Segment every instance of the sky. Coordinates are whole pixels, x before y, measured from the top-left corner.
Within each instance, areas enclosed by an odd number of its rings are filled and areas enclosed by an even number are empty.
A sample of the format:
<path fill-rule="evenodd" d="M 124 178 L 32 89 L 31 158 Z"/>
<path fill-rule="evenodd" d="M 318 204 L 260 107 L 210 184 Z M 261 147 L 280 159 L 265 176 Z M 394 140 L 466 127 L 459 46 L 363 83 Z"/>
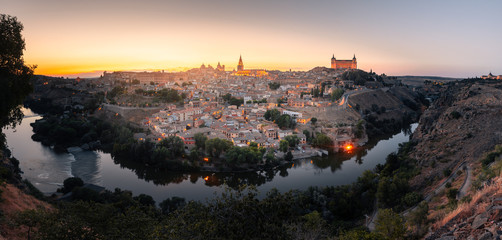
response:
<path fill-rule="evenodd" d="M 359 69 L 390 75 L 408 75 L 462 77 L 471 77 L 489 74 L 502 74 L 502 13 L 502 1 L 426 0 L 422 1 L 358 0 L 248 0 L 185 0 L 181 1 L 159 0 L 132 1 L 128 0 L 0 0 L 0 13 L 17 17 L 24 26 L 23 35 L 26 41 L 25 62 L 38 65 L 35 73 L 56 76 L 99 76 L 104 71 L 135 70 L 156 70 L 177 71 L 209 64 L 216 66 L 218 62 L 225 65 L 227 70 L 235 69 L 241 54 L 246 68 L 256 68 L 272 70 L 309 70 L 317 66 L 329 67 L 333 53 L 337 59 L 351 59 L 356 54 Z"/>

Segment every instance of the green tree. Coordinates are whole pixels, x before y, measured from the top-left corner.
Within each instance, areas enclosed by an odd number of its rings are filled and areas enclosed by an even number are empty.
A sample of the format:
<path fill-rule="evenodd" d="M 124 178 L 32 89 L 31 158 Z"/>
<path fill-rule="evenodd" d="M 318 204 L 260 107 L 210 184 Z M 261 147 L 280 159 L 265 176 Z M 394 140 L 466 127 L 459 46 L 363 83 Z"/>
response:
<path fill-rule="evenodd" d="M 264 118 L 269 121 L 276 121 L 281 115 L 280 111 L 277 109 L 273 109 L 271 110 L 267 110 L 264 115 Z"/>
<path fill-rule="evenodd" d="M 341 88 L 336 88 L 336 89 L 332 91 L 331 96 L 332 101 L 336 101 L 340 99 L 343 95 L 344 94 L 344 90 Z"/>
<path fill-rule="evenodd" d="M 288 143 L 289 145 L 289 147 L 293 148 L 297 146 L 299 144 L 300 140 L 296 134 L 292 134 L 294 135 L 289 135 L 284 138 Z"/>
<path fill-rule="evenodd" d="M 160 227 L 155 232 L 156 234 L 155 239 L 291 239 L 286 225 L 283 220 L 292 217 L 291 195 L 276 194 L 267 198 L 266 200 L 258 200 L 255 188 L 245 186 L 241 186 L 236 190 L 227 189 L 221 196 L 205 204 L 197 202 L 190 202 L 184 207 L 176 211 L 176 214 L 170 214 L 167 219 L 162 222 Z"/>
<path fill-rule="evenodd" d="M 313 125 L 315 125 L 318 119 L 314 117 L 312 118 L 310 119 L 312 120 L 310 120 Z"/>
<path fill-rule="evenodd" d="M 333 141 L 327 135 L 320 133 L 321 134 L 317 134 L 315 138 L 312 141 L 313 146 L 320 148 L 329 149 L 327 148 L 332 148 L 333 144 Z"/>
<path fill-rule="evenodd" d="M 4 147 L 5 138 L 1 129 L 10 124 L 14 126 L 22 120 L 23 114 L 20 109 L 20 106 L 27 95 L 32 91 L 32 87 L 30 83 L 30 79 L 36 66 L 27 66 L 24 61 L 23 56 L 23 52 L 25 48 L 25 43 L 21 33 L 23 26 L 16 18 L 5 14 L 0 14 L 0 148 Z"/>
<path fill-rule="evenodd" d="M 341 240 L 381 240 L 386 238 L 382 238 L 376 234 L 364 229 L 354 229 L 349 231 L 341 233 L 338 239 Z"/>
<path fill-rule="evenodd" d="M 176 136 L 172 136 L 163 139 L 159 142 L 159 146 L 165 148 L 169 150 L 169 156 L 172 158 L 181 157 L 184 152 L 184 143 L 182 139 Z"/>
<path fill-rule="evenodd" d="M 214 139 L 210 139 L 206 141 L 205 146 L 206 144 L 206 152 L 212 157 L 214 157 L 219 158 L 221 153 L 224 152 L 229 149 L 234 144 L 230 141 L 225 139 L 215 138 Z"/>
<path fill-rule="evenodd" d="M 312 139 L 310 132 L 307 130 L 303 130 L 303 133 L 306 137 L 307 142 L 310 143 Z"/>
<path fill-rule="evenodd" d="M 27 228 L 27 240 L 31 239 L 32 235 L 33 229 L 37 227 L 42 219 L 40 218 L 41 214 L 38 212 L 42 210 L 25 210 L 23 211 L 17 212 L 15 216 L 14 217 L 14 221 L 17 225 L 21 226 L 26 226 Z"/>
<path fill-rule="evenodd" d="M 399 214 L 392 211 L 392 209 L 380 209 L 376 220 L 375 229 L 375 233 L 379 235 L 385 239 L 405 239 L 406 229 L 402 219 Z"/>
<path fill-rule="evenodd" d="M 201 150 L 205 150 L 205 144 L 207 140 L 207 136 L 205 134 L 201 133 L 196 133 L 194 136 L 195 142 L 195 146 L 196 144 L 197 149 Z"/>
<path fill-rule="evenodd" d="M 357 138 L 361 138 L 363 136 L 364 130 L 364 125 L 365 121 L 362 119 L 358 121 L 355 128 L 355 133 L 354 133 L 356 137 Z"/>
<path fill-rule="evenodd" d="M 196 149 L 192 149 L 190 152 L 190 153 L 189 157 L 190 161 L 195 162 L 199 161 L 201 156 L 200 155 L 199 151 Z"/>
<path fill-rule="evenodd" d="M 65 179 L 63 183 L 63 187 L 61 191 L 64 193 L 66 193 L 70 192 L 76 187 L 80 187 L 84 185 L 84 184 L 83 180 L 77 177 L 72 177 Z"/>
<path fill-rule="evenodd" d="M 378 185 L 377 192 L 378 203 L 384 207 L 393 207 L 401 203 L 401 199 L 407 194 L 409 189 L 409 185 L 407 179 L 403 178 L 396 174 L 392 177 L 385 176 L 381 177 Z"/>
<path fill-rule="evenodd" d="M 186 202 L 184 198 L 173 196 L 175 197 L 173 197 L 166 199 L 159 204 L 160 207 L 163 214 L 168 214 L 186 205 Z"/>
<path fill-rule="evenodd" d="M 150 206 L 154 207 L 155 206 L 155 202 L 151 196 L 149 195 L 143 194 L 141 194 L 133 198 L 134 200 L 138 201 L 141 205 L 146 206 Z"/>
<path fill-rule="evenodd" d="M 450 188 L 449 190 L 448 188 L 447 195 L 448 199 L 451 201 L 455 201 L 458 193 L 458 189 L 456 188 Z"/>
<path fill-rule="evenodd" d="M 449 177 L 450 176 L 452 172 L 451 169 L 445 169 L 443 170 L 443 174 L 445 177 Z"/>
<path fill-rule="evenodd" d="M 364 85 L 366 81 L 373 81 L 373 79 L 370 74 L 364 71 L 357 69 L 358 70 L 347 71 L 342 74 L 341 79 L 344 80 L 350 80 L 354 81 L 354 84 L 357 85 Z"/>
<path fill-rule="evenodd" d="M 275 121 L 279 128 L 284 129 L 290 128 L 291 129 L 295 127 L 296 123 L 294 118 L 287 114 L 283 114 Z"/>
<path fill-rule="evenodd" d="M 34 237 L 37 239 L 49 239 L 53 240 L 64 239 L 150 239 L 157 222 L 154 218 L 154 214 L 150 212 L 151 208 L 134 205 L 122 209 L 119 207 L 120 203 L 112 204 L 106 204 L 78 201 L 76 202 L 60 204 L 58 211 L 37 211 L 36 222 L 37 233 Z"/>
<path fill-rule="evenodd" d="M 257 148 L 251 147 L 244 147 L 232 146 L 231 148 L 227 150 L 225 155 L 225 159 L 228 164 L 235 165 L 246 163 L 253 164 L 255 164 L 261 161 L 262 154 Z"/>
<path fill-rule="evenodd" d="M 280 152 L 281 151 L 285 153 L 289 150 L 289 142 L 285 140 L 280 140 L 279 145 Z"/>
<path fill-rule="evenodd" d="M 228 93 L 224 95 L 223 94 L 222 99 L 227 102 L 230 101 L 230 100 L 232 96 L 230 93 Z"/>
<path fill-rule="evenodd" d="M 276 82 L 270 82 L 268 85 L 271 90 L 276 90 L 280 87 L 280 83 Z"/>
<path fill-rule="evenodd" d="M 274 154 L 274 151 L 273 150 L 269 150 L 265 155 L 265 160 L 266 164 L 271 164 L 275 163 L 277 159 L 276 158 Z"/>
<path fill-rule="evenodd" d="M 415 205 L 420 202 L 423 198 L 422 195 L 416 192 L 408 192 L 403 198 L 403 202 L 406 206 L 411 207 Z"/>

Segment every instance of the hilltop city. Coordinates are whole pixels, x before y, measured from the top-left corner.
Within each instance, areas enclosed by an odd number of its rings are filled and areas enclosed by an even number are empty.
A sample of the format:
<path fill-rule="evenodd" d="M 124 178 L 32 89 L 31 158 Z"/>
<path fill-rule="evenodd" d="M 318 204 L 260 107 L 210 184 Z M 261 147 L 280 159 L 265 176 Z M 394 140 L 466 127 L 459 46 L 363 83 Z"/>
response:
<path fill-rule="evenodd" d="M 269 71 L 262 69 L 246 69 L 241 55 L 235 70 L 226 71 L 225 66 L 218 63 L 216 67 L 203 64 L 199 67 L 182 72 L 125 72 L 104 72 L 101 77 L 94 79 L 49 79 L 45 77 L 38 77 L 34 100 L 48 98 L 45 89 L 64 89 L 71 92 L 71 96 L 52 92 L 51 102 L 68 110 L 83 110 L 93 104 L 99 104 L 98 111 L 112 112 L 117 117 L 122 117 L 149 130 L 143 133 L 135 133 L 134 138 L 138 141 L 151 141 L 158 142 L 171 136 L 176 136 L 182 139 L 187 153 L 195 147 L 195 135 L 202 134 L 208 138 L 217 138 L 229 140 L 233 145 L 243 147 L 252 144 L 269 149 L 276 149 L 274 157 L 282 159 L 285 153 L 290 149 L 294 159 L 327 154 L 326 149 L 350 152 L 368 141 L 367 131 L 363 122 L 364 118 L 382 121 L 386 119 L 400 120 L 403 114 L 411 114 L 420 105 L 413 94 L 406 101 L 411 108 L 402 105 L 399 99 L 390 99 L 390 102 L 370 103 L 364 100 L 370 93 L 380 95 L 399 94 L 403 96 L 413 92 L 395 78 L 357 69 L 357 61 L 355 55 L 352 60 L 337 60 L 333 54 L 330 68 L 317 67 L 309 71 Z M 290 140 L 290 148 L 279 151 L 281 141 Z M 103 96 L 98 101 L 95 96 Z"/>

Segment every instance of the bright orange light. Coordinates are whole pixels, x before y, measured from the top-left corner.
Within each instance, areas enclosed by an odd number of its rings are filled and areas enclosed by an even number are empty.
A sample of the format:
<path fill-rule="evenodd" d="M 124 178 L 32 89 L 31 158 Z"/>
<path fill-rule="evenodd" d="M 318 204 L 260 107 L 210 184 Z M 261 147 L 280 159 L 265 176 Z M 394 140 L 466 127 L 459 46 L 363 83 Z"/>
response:
<path fill-rule="evenodd" d="M 349 151 L 353 149 L 353 145 L 349 144 L 345 146 L 345 148 L 348 152 Z"/>
<path fill-rule="evenodd" d="M 163 139 L 159 138 L 158 137 L 158 141 L 161 141 Z"/>
<path fill-rule="evenodd" d="M 209 176 L 204 177 L 204 180 L 207 181 L 209 180 Z"/>
<path fill-rule="evenodd" d="M 205 161 L 206 162 L 210 161 L 209 160 L 209 158 L 206 157 L 202 159 Z"/>

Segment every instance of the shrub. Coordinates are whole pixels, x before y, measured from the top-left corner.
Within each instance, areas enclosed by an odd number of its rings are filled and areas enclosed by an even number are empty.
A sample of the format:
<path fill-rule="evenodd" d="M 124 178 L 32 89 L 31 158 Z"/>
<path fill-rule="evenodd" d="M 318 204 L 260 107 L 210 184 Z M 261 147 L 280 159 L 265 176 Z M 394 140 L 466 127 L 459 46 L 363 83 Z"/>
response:
<path fill-rule="evenodd" d="M 451 117 L 455 119 L 459 119 L 461 116 L 461 114 L 460 113 L 456 111 L 452 111 L 450 114 Z"/>
<path fill-rule="evenodd" d="M 458 193 L 458 189 L 454 188 L 452 188 L 447 191 L 447 196 L 450 201 L 455 200 Z"/>
<path fill-rule="evenodd" d="M 83 180 L 77 177 L 71 177 L 64 180 L 63 184 L 63 188 L 61 191 L 66 194 L 66 193 L 70 192 L 76 187 L 80 187 L 84 185 L 84 184 Z"/>
<path fill-rule="evenodd" d="M 444 169 L 443 172 L 444 176 L 447 177 L 451 175 L 452 171 L 449 169 Z"/>

